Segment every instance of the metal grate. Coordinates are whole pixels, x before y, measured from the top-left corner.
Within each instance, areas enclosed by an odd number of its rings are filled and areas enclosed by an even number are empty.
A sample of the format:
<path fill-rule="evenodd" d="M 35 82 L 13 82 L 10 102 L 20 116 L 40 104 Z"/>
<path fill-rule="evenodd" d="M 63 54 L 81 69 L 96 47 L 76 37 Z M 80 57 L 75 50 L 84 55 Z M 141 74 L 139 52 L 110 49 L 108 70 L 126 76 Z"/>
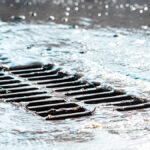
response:
<path fill-rule="evenodd" d="M 0 98 L 5 100 L 7 102 L 23 103 L 26 109 L 34 112 L 34 113 L 43 117 L 47 120 L 54 120 L 61 119 L 70 118 L 89 115 L 92 113 L 87 109 L 77 104 L 81 102 L 88 104 L 102 104 L 108 106 L 113 106 L 115 110 L 121 111 L 141 109 L 150 107 L 150 105 L 148 102 L 144 102 L 137 98 L 120 91 L 115 90 L 102 87 L 100 83 L 95 82 L 91 82 L 85 81 L 81 79 L 81 75 L 79 74 L 70 75 L 69 73 L 64 72 L 61 68 L 57 68 L 51 64 L 44 65 L 40 63 L 33 63 L 28 65 L 8 67 L 3 67 L 5 72 L 1 71 L 0 76 L 0 84 L 1 88 L 0 93 Z M 68 102 L 68 98 L 71 101 L 71 102 Z M 76 101 L 75 103 L 71 103 L 74 101 Z"/>
<path fill-rule="evenodd" d="M 34 113 L 43 117 L 47 120 L 53 120 L 71 118 L 84 116 L 92 114 L 91 113 L 91 112 L 75 103 L 69 103 L 64 99 L 55 97 L 48 92 L 47 90 L 43 90 L 39 89 L 39 87 L 34 85 L 34 86 L 26 80 L 23 80 L 12 75 L 10 75 L 10 72 L 8 68 L 6 69 L 5 67 L 6 72 L 1 71 L 0 76 L 0 99 L 4 100 L 5 102 L 18 103 L 23 104 L 24 108 L 28 110 L 33 111 Z M 34 69 L 22 67 L 21 70 L 16 68 L 12 69 L 13 74 L 17 72 L 21 72 L 20 73 L 24 72 L 29 73 L 30 71 L 28 70 L 34 70 L 36 73 L 36 70 L 41 70 L 39 69 L 34 68 Z M 43 69 L 42 67 L 42 72 L 43 70 L 44 72 L 45 68 Z M 49 67 L 46 69 L 46 70 L 49 69 Z M 25 71 L 23 70 L 26 69 Z"/>

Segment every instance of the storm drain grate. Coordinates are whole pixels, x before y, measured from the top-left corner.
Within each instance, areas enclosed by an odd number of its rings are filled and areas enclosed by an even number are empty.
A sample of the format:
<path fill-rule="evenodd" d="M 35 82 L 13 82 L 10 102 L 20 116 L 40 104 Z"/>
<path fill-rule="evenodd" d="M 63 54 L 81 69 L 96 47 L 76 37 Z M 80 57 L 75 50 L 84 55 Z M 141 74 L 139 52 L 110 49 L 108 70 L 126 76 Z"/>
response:
<path fill-rule="evenodd" d="M 4 102 L 18 103 L 26 109 L 32 111 L 36 114 L 43 117 L 44 119 L 49 120 L 53 120 L 71 118 L 84 116 L 92 114 L 91 113 L 91 112 L 75 103 L 70 103 L 66 101 L 66 100 L 62 98 L 58 98 L 49 93 L 47 90 L 42 90 L 37 86 L 30 83 L 26 80 L 24 80 L 18 77 L 11 75 L 9 71 L 4 71 L 6 72 L 1 71 L 0 76 L 0 99 L 6 101 Z M 28 69 L 24 72 L 31 72 L 28 70 L 32 70 L 33 69 Z M 24 69 L 26 68 L 21 68 Z"/>
<path fill-rule="evenodd" d="M 132 110 L 141 109 L 150 107 L 150 104 L 147 102 L 143 102 L 139 99 L 133 96 L 128 95 L 124 92 L 102 87 L 100 83 L 95 82 L 91 82 L 85 81 L 81 79 L 81 75 L 79 74 L 70 75 L 69 73 L 64 72 L 61 68 L 57 68 L 51 64 L 44 65 L 40 63 L 32 63 L 32 64 L 20 66 L 6 67 L 3 66 L 4 71 L 2 70 L 0 74 L 0 98 L 8 102 L 19 103 L 23 104 L 24 108 L 28 110 L 33 111 L 34 113 L 43 117 L 47 120 L 53 120 L 69 118 L 91 115 L 91 112 L 86 109 L 78 104 L 82 102 L 86 104 L 102 104 L 108 106 L 113 106 L 117 111 Z"/>

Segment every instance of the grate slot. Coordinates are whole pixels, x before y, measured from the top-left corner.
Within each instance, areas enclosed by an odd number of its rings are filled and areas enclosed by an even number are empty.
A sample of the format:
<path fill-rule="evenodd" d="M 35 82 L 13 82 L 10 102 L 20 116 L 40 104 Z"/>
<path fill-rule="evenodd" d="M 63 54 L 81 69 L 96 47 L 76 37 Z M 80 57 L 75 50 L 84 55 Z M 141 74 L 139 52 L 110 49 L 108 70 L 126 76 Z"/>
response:
<path fill-rule="evenodd" d="M 80 85 L 84 85 L 86 83 L 79 81 L 72 81 L 74 82 L 61 83 L 50 85 L 47 86 L 47 88 L 52 88 L 65 87 L 69 87 L 72 86 L 70 87 Z"/>
<path fill-rule="evenodd" d="M 4 76 L 4 74 L 2 73 L 0 73 L 0 76 Z"/>
<path fill-rule="evenodd" d="M 1 78 L 0 76 L 0 80 L 8 80 L 13 79 L 13 77 L 7 76 L 2 76 Z"/>
<path fill-rule="evenodd" d="M 76 85 L 68 88 L 64 88 L 63 86 L 63 88 L 59 88 L 54 91 L 58 92 L 65 92 L 72 91 L 76 91 L 84 89 L 88 89 L 93 88 L 93 86 L 86 83 L 81 84 L 83 85 Z"/>
<path fill-rule="evenodd" d="M 18 92 L 16 93 L 28 91 L 38 90 L 38 88 L 34 87 L 29 87 L 23 88 L 25 87 L 21 88 L 17 88 L 5 89 L 0 90 L 0 94 L 6 94 L 11 93 L 15 93 Z"/>
<path fill-rule="evenodd" d="M 35 96 L 30 96 L 26 97 L 16 98 L 6 100 L 6 102 L 29 102 L 37 100 L 42 100 L 47 99 L 52 97 L 48 95 L 37 95 Z"/>
<path fill-rule="evenodd" d="M 0 95 L 0 98 L 14 98 L 21 97 L 30 96 L 42 94 L 47 93 L 44 91 L 33 91 L 29 92 L 25 92 L 15 93 L 10 94 Z"/>
<path fill-rule="evenodd" d="M 83 107 L 79 106 L 75 107 L 67 108 L 54 109 L 51 109 L 47 111 L 37 112 L 37 114 L 43 117 L 45 117 L 49 115 L 54 116 L 58 115 L 69 114 L 79 112 L 84 112 L 85 110 Z"/>
<path fill-rule="evenodd" d="M 0 87 L 6 89 L 4 88 L 10 89 L 11 88 L 15 88 L 22 87 L 29 86 L 29 84 L 25 84 L 19 83 L 17 84 L 5 85 L 1 85 Z"/>
<path fill-rule="evenodd" d="M 17 75 L 24 74 L 25 74 L 33 72 L 42 72 L 44 70 L 41 68 L 38 69 L 38 68 L 34 69 L 29 69 L 23 70 L 11 71 L 13 74 L 19 74 Z"/>
<path fill-rule="evenodd" d="M 78 91 L 65 93 L 66 96 L 72 96 L 81 95 L 92 94 L 97 93 L 111 91 L 107 89 L 97 88 L 90 89 L 86 89 L 82 88 L 84 89 Z"/>
<path fill-rule="evenodd" d="M 47 99 L 43 100 L 39 100 L 37 101 L 38 100 L 30 102 L 27 106 L 27 107 L 36 106 L 40 106 L 38 105 L 42 106 L 41 105 L 53 104 L 62 103 L 66 101 L 62 99 Z"/>
<path fill-rule="evenodd" d="M 52 116 L 48 117 L 50 116 L 45 117 L 45 120 L 59 120 L 71 118 L 75 118 L 84 116 L 88 116 L 92 114 L 91 113 L 90 111 L 84 111 L 86 112 L 81 112 L 70 114 L 60 115 L 56 116 Z"/>
<path fill-rule="evenodd" d="M 37 106 L 27 107 L 28 110 L 29 108 L 29 110 L 38 112 L 43 111 L 47 111 L 51 109 L 55 109 L 66 108 L 73 107 L 77 107 L 78 105 L 74 103 L 61 103 L 57 104 L 51 104 L 53 105 L 49 104 L 47 105 Z"/>
<path fill-rule="evenodd" d="M 0 85 L 3 85 L 8 84 L 6 85 L 10 84 L 19 83 L 22 81 L 16 80 L 2 80 L 4 81 L 0 81 Z"/>
<path fill-rule="evenodd" d="M 107 97 L 101 98 L 97 98 L 90 100 L 84 100 L 84 103 L 89 104 L 94 104 L 103 103 L 114 102 L 126 100 L 132 99 L 132 97 L 127 95 L 118 95 L 120 96 Z"/>
<path fill-rule="evenodd" d="M 38 77 L 42 76 L 51 75 L 57 74 L 58 71 L 60 71 L 60 67 L 59 69 L 48 71 L 42 72 L 38 72 L 25 74 L 21 74 L 20 77 L 27 78 L 34 77 Z"/>
<path fill-rule="evenodd" d="M 53 65 L 49 64 L 47 65 L 36 65 L 38 66 L 35 65 L 31 66 L 33 65 L 29 66 L 21 66 L 11 67 L 7 69 L 10 70 L 12 73 L 17 74 L 21 74 L 34 72 L 38 72 L 42 71 L 51 70 L 53 67 Z"/>
<path fill-rule="evenodd" d="M 62 76 L 54 75 L 49 75 L 45 76 L 35 77 L 28 78 L 28 80 L 33 81 L 46 80 L 54 79 L 63 78 Z"/>
<path fill-rule="evenodd" d="M 35 69 L 40 68 L 44 65 L 42 63 L 36 62 L 34 63 L 33 63 L 26 65 L 13 66 L 5 69 L 9 71 L 11 70 L 12 71 L 20 70 L 29 69 Z"/>
<path fill-rule="evenodd" d="M 118 111 L 129 111 L 134 110 L 143 109 L 150 108 L 150 103 L 148 102 L 149 103 L 144 103 L 136 105 L 127 106 L 123 107 L 119 107 L 115 109 Z"/>
<path fill-rule="evenodd" d="M 98 98 L 103 98 L 113 96 L 123 95 L 123 93 L 119 93 L 112 91 L 108 91 L 110 92 L 106 92 L 95 94 L 89 94 L 85 96 L 83 96 L 75 97 L 76 100 L 86 100 Z"/>
<path fill-rule="evenodd" d="M 56 84 L 59 83 L 57 84 L 61 83 L 65 83 L 70 82 L 78 80 L 73 77 L 65 77 L 67 78 L 53 80 L 46 81 L 42 82 L 38 82 L 38 84 Z"/>

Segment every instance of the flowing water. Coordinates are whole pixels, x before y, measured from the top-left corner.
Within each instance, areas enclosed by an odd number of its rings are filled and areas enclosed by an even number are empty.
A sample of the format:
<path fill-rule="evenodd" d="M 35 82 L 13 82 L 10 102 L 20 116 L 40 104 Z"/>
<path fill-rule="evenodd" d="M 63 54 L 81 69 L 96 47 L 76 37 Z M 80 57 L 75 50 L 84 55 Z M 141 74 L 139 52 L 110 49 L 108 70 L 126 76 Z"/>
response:
<path fill-rule="evenodd" d="M 8 61 L 12 64 L 23 64 L 30 61 L 40 61 L 46 63 L 53 63 L 62 67 L 69 72 L 80 72 L 84 74 L 84 78 L 93 81 L 100 81 L 102 84 L 125 90 L 128 93 L 143 98 L 150 99 L 150 48 L 150 38 L 149 17 L 150 13 L 149 8 L 150 3 L 145 0 L 143 2 L 134 0 L 132 3 L 128 0 L 124 1 L 119 0 L 101 1 L 80 0 L 72 1 L 53 0 L 52 2 L 44 1 L 40 2 L 36 1 L 29 2 L 19 1 L 0 1 L 0 54 L 8 57 Z M 98 105 L 95 114 L 90 117 L 84 117 L 76 119 L 69 119 L 61 121 L 43 121 L 40 117 L 34 116 L 29 112 L 27 112 L 10 104 L 0 103 L 0 149 L 36 149 L 62 149 L 67 150 L 82 149 L 92 149 L 96 150 L 100 149 L 107 150 L 123 150 L 127 149 L 131 150 L 135 149 L 142 150 L 146 150 L 150 149 L 149 138 L 150 140 L 150 116 L 149 109 L 120 113 L 107 108 L 103 108 Z M 14 19 L 14 17 L 21 15 L 23 19 Z M 92 105 L 87 107 L 91 110 L 96 106 Z"/>

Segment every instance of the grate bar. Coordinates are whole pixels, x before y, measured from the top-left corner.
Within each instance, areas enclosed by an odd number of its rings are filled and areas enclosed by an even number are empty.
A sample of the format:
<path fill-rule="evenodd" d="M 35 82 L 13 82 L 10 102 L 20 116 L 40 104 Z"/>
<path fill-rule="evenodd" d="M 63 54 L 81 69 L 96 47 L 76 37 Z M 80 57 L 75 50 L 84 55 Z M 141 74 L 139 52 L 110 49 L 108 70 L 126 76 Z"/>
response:
<path fill-rule="evenodd" d="M 27 107 L 36 106 L 38 106 L 41 105 L 39 106 L 43 105 L 52 104 L 63 103 L 66 101 L 63 99 L 46 99 L 44 100 L 39 100 L 31 101 L 28 105 L 27 103 Z"/>
<path fill-rule="evenodd" d="M 34 72 L 42 72 L 44 70 L 41 68 L 37 68 L 35 69 L 30 69 L 22 70 L 12 71 L 13 74 L 19 74 L 17 75 L 23 74 L 27 73 L 25 74 L 29 73 Z"/>
<path fill-rule="evenodd" d="M 63 76 L 55 75 L 45 75 L 47 76 L 34 77 L 27 78 L 29 79 L 27 80 L 33 81 L 46 80 L 55 79 L 59 79 L 63 78 Z"/>
<path fill-rule="evenodd" d="M 113 102 L 127 100 L 132 99 L 131 96 L 125 95 L 120 95 L 122 96 L 118 95 L 120 96 L 116 96 L 101 98 L 97 98 L 90 100 L 84 100 L 84 103 L 89 104 L 93 104 L 104 103 Z"/>
<path fill-rule="evenodd" d="M 0 95 L 0 98 L 7 98 L 5 99 L 10 98 L 16 98 L 14 97 L 18 98 L 16 97 L 22 97 L 35 95 L 44 94 L 48 92 L 42 91 L 32 91 L 30 92 L 23 92 L 10 94 Z"/>
<path fill-rule="evenodd" d="M 22 81 L 16 80 L 2 80 L 1 82 L 0 80 L 0 85 L 11 84 L 16 83 L 20 83 Z"/>
<path fill-rule="evenodd" d="M 75 81 L 71 82 L 61 83 L 50 85 L 48 85 L 47 88 L 52 88 L 65 87 L 75 86 L 80 85 L 84 85 L 86 83 L 79 81 Z"/>
<path fill-rule="evenodd" d="M 49 71 L 41 72 L 36 72 L 32 73 L 34 72 L 22 74 L 21 73 L 20 77 L 27 78 L 34 77 L 38 77 L 42 76 L 51 75 L 57 74 L 57 72 L 61 70 L 60 69 L 59 67 L 58 69 Z"/>
<path fill-rule="evenodd" d="M 142 102 L 136 99 L 131 99 L 129 100 L 124 100 L 120 102 L 113 102 L 109 104 L 106 105 L 120 106 L 127 106 L 132 105 L 141 104 Z"/>
<path fill-rule="evenodd" d="M 127 106 L 123 107 L 119 107 L 115 109 L 118 111 L 129 111 L 134 110 L 143 109 L 150 108 L 150 103 L 148 102 L 149 103 L 144 103 L 136 105 Z"/>
<path fill-rule="evenodd" d="M 31 96 L 18 98 L 14 98 L 12 100 L 12 98 L 5 101 L 8 102 L 28 102 L 36 100 L 41 100 L 49 98 L 53 97 L 52 96 L 46 95 L 34 95 L 36 96 Z"/>
<path fill-rule="evenodd" d="M 91 93 L 93 94 L 88 94 L 85 96 L 83 96 L 75 97 L 76 100 L 86 100 L 98 98 L 103 98 L 112 96 L 116 96 L 123 95 L 123 93 L 119 93 L 112 91 L 108 91 L 110 92 L 106 92 L 95 94 Z"/>
<path fill-rule="evenodd" d="M 66 108 L 73 107 L 77 107 L 78 105 L 74 103 L 61 103 L 57 104 L 51 104 L 39 106 L 26 107 L 30 110 L 38 112 L 43 111 L 44 111 L 52 109 Z"/>
<path fill-rule="evenodd" d="M 72 86 L 68 88 L 69 87 L 65 88 L 64 87 L 62 88 L 58 88 L 54 91 L 59 92 L 65 92 L 72 91 L 76 91 L 84 89 L 88 89 L 93 88 L 93 86 L 86 83 L 81 83 L 83 84 L 79 85 Z"/>
<path fill-rule="evenodd" d="M 67 114 L 79 112 L 84 112 L 85 110 L 83 107 L 79 106 L 76 107 L 66 108 L 55 109 L 51 109 L 47 111 L 45 111 L 37 112 L 37 114 L 43 117 L 45 117 L 49 115 L 55 116 L 58 115 Z"/>
<path fill-rule="evenodd" d="M 82 112 L 70 114 L 61 115 L 55 116 L 49 116 L 49 114 L 46 118 L 45 116 L 45 120 L 59 120 L 71 118 L 75 118 L 84 116 L 88 116 L 92 114 L 91 113 L 90 111 L 84 111 L 86 112 Z"/>
<path fill-rule="evenodd" d="M 100 88 L 96 88 L 88 89 L 81 88 L 80 90 L 73 92 L 68 92 L 64 94 L 67 96 L 72 96 L 81 95 L 92 94 L 97 93 L 110 91 L 105 89 Z"/>
<path fill-rule="evenodd" d="M 15 93 L 18 92 L 16 93 L 27 91 L 31 91 L 39 89 L 35 87 L 24 87 L 26 88 L 22 87 L 24 88 L 18 88 L 4 89 L 0 89 L 0 94 L 6 94 L 11 93 Z"/>
<path fill-rule="evenodd" d="M 0 87 L 4 89 L 10 89 L 14 88 L 23 87 L 29 86 L 29 84 L 17 83 L 19 84 L 12 84 L 8 85 L 10 84 L 5 85 L 1 85 Z"/>
<path fill-rule="evenodd" d="M 73 77 L 65 77 L 67 78 L 59 79 L 51 80 L 42 82 L 38 82 L 38 84 L 56 84 L 59 83 L 57 84 L 61 83 L 65 83 L 70 82 L 78 80 Z"/>

